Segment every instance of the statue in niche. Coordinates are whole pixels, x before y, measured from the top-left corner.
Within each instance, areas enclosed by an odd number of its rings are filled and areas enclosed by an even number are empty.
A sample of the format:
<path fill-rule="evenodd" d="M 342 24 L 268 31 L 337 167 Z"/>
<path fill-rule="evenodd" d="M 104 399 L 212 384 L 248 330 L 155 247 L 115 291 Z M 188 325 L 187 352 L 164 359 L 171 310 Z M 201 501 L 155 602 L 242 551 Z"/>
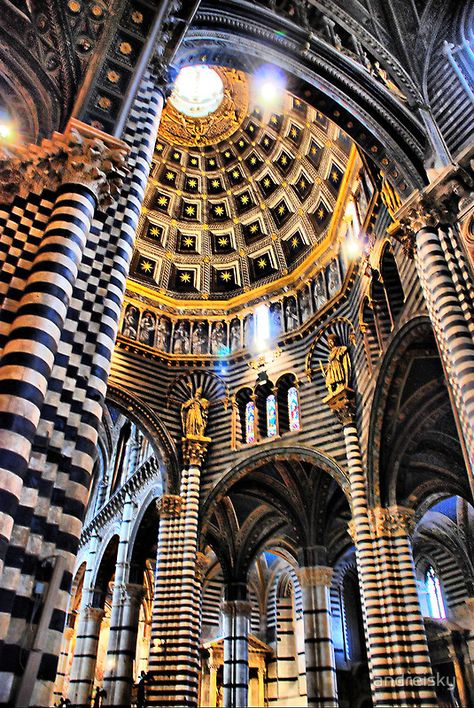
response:
<path fill-rule="evenodd" d="M 190 343 L 188 331 L 185 321 L 180 321 L 179 325 L 174 334 L 173 353 L 180 354 L 189 354 L 190 347 Z"/>
<path fill-rule="evenodd" d="M 302 290 L 300 294 L 300 307 L 302 322 L 304 323 L 310 318 L 312 314 L 311 309 L 311 305 L 309 295 L 307 290 L 305 286 Z"/>
<path fill-rule="evenodd" d="M 278 302 L 272 304 L 270 309 L 271 327 L 271 333 L 272 339 L 276 337 L 281 333 L 282 329 L 281 304 Z"/>
<path fill-rule="evenodd" d="M 124 336 L 133 339 L 137 339 L 137 331 L 138 327 L 139 313 L 138 308 L 130 304 L 126 309 L 123 323 L 122 332 Z"/>
<path fill-rule="evenodd" d="M 225 326 L 223 322 L 216 322 L 213 327 L 211 338 L 211 354 L 215 354 L 217 355 L 222 354 L 226 352 L 226 335 Z"/>
<path fill-rule="evenodd" d="M 325 368 L 320 361 L 320 365 L 324 376 L 329 395 L 331 397 L 343 390 L 350 389 L 351 364 L 348 347 L 341 344 L 338 337 L 334 332 L 328 335 L 327 341 L 329 349 L 328 363 Z"/>
<path fill-rule="evenodd" d="M 202 387 L 198 387 L 196 391 L 181 407 L 181 416 L 183 433 L 186 438 L 190 437 L 204 437 L 205 431 L 207 425 L 208 415 L 209 401 L 202 397 Z M 192 390 L 191 384 L 190 389 Z"/>
<path fill-rule="evenodd" d="M 252 346 L 254 337 L 254 318 L 252 313 L 245 318 L 244 323 L 244 338 L 245 345 L 248 349 Z"/>
<path fill-rule="evenodd" d="M 314 298 L 316 310 L 322 308 L 327 301 L 327 295 L 326 286 L 324 278 L 324 273 L 321 271 L 318 275 L 315 281 L 314 288 Z"/>
<path fill-rule="evenodd" d="M 296 300 L 292 297 L 287 299 L 285 306 L 285 311 L 286 327 L 288 331 L 294 329 L 299 326 L 299 321 L 297 309 Z"/>
<path fill-rule="evenodd" d="M 328 292 L 330 297 L 332 297 L 339 291 L 341 287 L 341 283 L 339 269 L 337 260 L 333 260 L 330 264 L 327 271 L 328 275 Z"/>
<path fill-rule="evenodd" d="M 167 318 L 161 317 L 159 320 L 157 327 L 156 340 L 156 347 L 162 351 L 168 351 L 168 346 L 170 330 L 170 324 Z"/>
<path fill-rule="evenodd" d="M 202 321 L 197 323 L 192 336 L 192 348 L 194 354 L 206 354 L 208 351 L 208 339 L 207 332 L 206 323 Z"/>
<path fill-rule="evenodd" d="M 230 329 L 230 346 L 231 352 L 235 352 L 241 348 L 241 327 L 240 320 L 234 319 L 231 324 Z"/>
<path fill-rule="evenodd" d="M 153 345 L 154 336 L 156 325 L 156 319 L 154 314 L 149 311 L 145 311 L 141 319 L 139 329 L 138 336 L 138 340 L 142 343 L 149 345 Z"/>

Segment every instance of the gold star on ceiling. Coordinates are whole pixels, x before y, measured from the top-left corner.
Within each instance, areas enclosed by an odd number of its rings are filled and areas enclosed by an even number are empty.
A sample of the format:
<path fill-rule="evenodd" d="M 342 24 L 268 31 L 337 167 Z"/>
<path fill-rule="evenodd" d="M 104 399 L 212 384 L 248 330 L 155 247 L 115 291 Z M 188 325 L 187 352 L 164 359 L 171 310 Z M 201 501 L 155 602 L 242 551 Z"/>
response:
<path fill-rule="evenodd" d="M 280 159 L 280 161 L 282 165 L 286 165 L 288 161 L 286 156 L 284 155 L 282 155 Z"/>
<path fill-rule="evenodd" d="M 188 216 L 194 216 L 195 212 L 195 207 L 190 205 L 186 207 L 185 212 Z"/>
<path fill-rule="evenodd" d="M 293 127 L 290 132 L 291 136 L 295 138 L 297 137 L 298 132 L 296 128 L 294 127 Z"/>
<path fill-rule="evenodd" d="M 183 238 L 183 242 L 186 247 L 192 247 L 194 243 L 194 241 L 193 237 L 190 236 Z"/>
<path fill-rule="evenodd" d="M 270 142 L 268 138 L 264 138 L 264 141 L 263 142 L 265 146 L 268 146 Z"/>
<path fill-rule="evenodd" d="M 198 163 L 197 158 L 191 158 L 191 161 L 190 161 L 192 165 L 197 165 Z"/>
<path fill-rule="evenodd" d="M 278 120 L 276 116 L 273 115 L 271 118 L 271 123 L 276 124 L 277 124 Z"/>
<path fill-rule="evenodd" d="M 226 158 L 230 158 L 231 154 L 229 151 L 226 151 L 224 154 Z"/>
<path fill-rule="evenodd" d="M 250 231 L 251 233 L 255 233 L 258 232 L 258 224 L 252 224 L 250 227 Z"/>
<path fill-rule="evenodd" d="M 228 271 L 225 271 L 221 272 L 220 276 L 223 281 L 227 282 L 231 280 L 231 273 Z"/>
<path fill-rule="evenodd" d="M 301 188 L 304 189 L 305 189 L 306 185 L 306 182 L 304 178 L 302 178 L 299 183 Z"/>
<path fill-rule="evenodd" d="M 216 206 L 215 209 L 215 214 L 218 216 L 222 216 L 224 213 L 224 208 L 221 206 Z"/>
<path fill-rule="evenodd" d="M 173 152 L 173 158 L 177 160 L 177 159 L 181 158 L 180 157 L 179 153 L 175 152 L 174 154 Z"/>
<path fill-rule="evenodd" d="M 278 213 L 281 215 L 283 215 L 286 209 L 285 205 L 281 204 L 278 208 Z"/>
<path fill-rule="evenodd" d="M 167 197 L 163 196 L 160 196 L 158 200 L 158 205 L 161 206 L 166 206 L 168 202 L 168 201 Z"/>
<path fill-rule="evenodd" d="M 324 209 L 320 207 L 317 213 L 318 218 L 321 219 L 324 217 L 325 213 Z"/>
<path fill-rule="evenodd" d="M 185 283 L 189 283 L 190 281 L 190 274 L 186 272 L 180 274 L 180 278 L 181 282 Z"/>
<path fill-rule="evenodd" d="M 291 244 L 292 248 L 297 248 L 299 240 L 298 237 L 294 236 L 291 240 Z"/>
<path fill-rule="evenodd" d="M 192 179 L 188 180 L 188 185 L 192 188 L 196 187 L 197 185 L 197 180 L 195 179 Z"/>
<path fill-rule="evenodd" d="M 158 236 L 160 232 L 159 233 L 159 229 L 157 226 L 153 226 L 152 228 L 151 226 L 150 232 L 152 236 Z"/>
<path fill-rule="evenodd" d="M 238 143 L 240 147 L 243 147 L 244 145 L 245 144 L 243 140 L 239 140 L 239 143 Z"/>
<path fill-rule="evenodd" d="M 146 273 L 147 273 L 151 272 L 152 268 L 152 263 L 149 261 L 142 261 L 141 266 L 140 265 L 141 269 L 142 270 Z"/>
<path fill-rule="evenodd" d="M 166 179 L 169 181 L 173 181 L 175 177 L 175 176 L 173 172 L 167 172 L 166 175 Z"/>
<path fill-rule="evenodd" d="M 249 126 L 249 131 L 252 132 L 254 132 L 254 126 L 252 125 Z"/>
<path fill-rule="evenodd" d="M 215 160 L 211 158 L 209 161 L 209 165 L 212 166 L 216 165 L 215 164 Z"/>
<path fill-rule="evenodd" d="M 317 148 L 314 146 L 312 146 L 310 151 L 312 155 L 316 155 L 317 151 Z"/>
<path fill-rule="evenodd" d="M 253 156 L 252 158 L 251 156 L 250 163 L 253 165 L 257 164 L 256 163 L 256 157 Z"/>
<path fill-rule="evenodd" d="M 339 176 L 338 174 L 334 169 L 331 173 L 331 177 L 334 182 L 338 182 L 339 180 Z"/>
<path fill-rule="evenodd" d="M 217 179 L 213 179 L 211 185 L 212 183 L 212 187 L 217 188 L 219 187 L 219 180 Z"/>
<path fill-rule="evenodd" d="M 258 267 L 262 269 L 266 267 L 267 263 L 265 258 L 260 258 L 257 262 Z"/>
<path fill-rule="evenodd" d="M 228 238 L 226 237 L 220 237 L 218 240 L 218 244 L 222 247 L 228 245 Z"/>
<path fill-rule="evenodd" d="M 245 205 L 249 202 L 249 198 L 248 195 L 244 194 L 245 195 L 241 195 L 240 199 L 242 204 Z"/>
<path fill-rule="evenodd" d="M 264 179 L 263 182 L 264 187 L 266 188 L 270 187 L 271 182 L 269 178 L 268 177 Z"/>
<path fill-rule="evenodd" d="M 232 174 L 233 178 L 237 179 L 240 175 L 239 171 L 237 170 L 233 170 Z"/>

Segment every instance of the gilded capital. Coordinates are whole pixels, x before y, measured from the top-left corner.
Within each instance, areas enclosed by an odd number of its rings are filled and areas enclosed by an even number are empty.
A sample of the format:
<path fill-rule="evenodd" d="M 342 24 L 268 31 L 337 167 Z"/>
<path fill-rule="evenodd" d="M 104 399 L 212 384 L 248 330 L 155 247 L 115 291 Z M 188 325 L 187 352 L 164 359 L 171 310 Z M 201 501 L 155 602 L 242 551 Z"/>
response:
<path fill-rule="evenodd" d="M 411 536 L 414 530 L 415 522 L 414 518 L 415 514 L 413 510 L 403 507 L 393 506 L 388 508 L 376 507 L 369 510 L 369 519 L 374 538 L 378 538 L 390 536 L 393 537 L 402 537 Z"/>
<path fill-rule="evenodd" d="M 354 424 L 356 411 L 355 406 L 355 393 L 352 389 L 343 389 L 333 396 L 324 400 L 331 410 L 336 416 L 342 425 L 346 426 Z"/>
<path fill-rule="evenodd" d="M 160 516 L 169 517 L 173 516 L 177 516 L 181 513 L 183 505 L 183 499 L 180 495 L 163 494 L 157 501 L 157 509 Z"/>
<path fill-rule="evenodd" d="M 89 136 L 83 136 L 76 127 L 71 127 L 66 134 L 55 133 L 51 139 L 44 139 L 39 146 L 31 145 L 4 148 L 0 153 L 0 203 L 9 203 L 17 196 L 26 197 L 30 192 L 39 193 L 46 188 L 55 191 L 62 185 L 68 183 L 85 185 L 93 191 L 101 208 L 106 208 L 114 203 L 123 185 L 123 181 L 129 171 L 126 162 L 128 149 L 125 143 L 111 138 L 113 145 L 108 145 L 103 141 L 104 135 L 95 136 L 88 127 Z"/>
<path fill-rule="evenodd" d="M 191 435 L 188 435 L 184 438 L 182 438 L 182 443 L 183 459 L 185 467 L 193 466 L 200 467 L 204 460 L 208 446 L 211 441 L 211 438 Z"/>
<path fill-rule="evenodd" d="M 301 587 L 317 587 L 319 586 L 330 587 L 331 585 L 333 574 L 333 570 L 331 567 L 323 566 L 311 566 L 309 567 L 303 567 L 298 569 L 297 574 Z"/>

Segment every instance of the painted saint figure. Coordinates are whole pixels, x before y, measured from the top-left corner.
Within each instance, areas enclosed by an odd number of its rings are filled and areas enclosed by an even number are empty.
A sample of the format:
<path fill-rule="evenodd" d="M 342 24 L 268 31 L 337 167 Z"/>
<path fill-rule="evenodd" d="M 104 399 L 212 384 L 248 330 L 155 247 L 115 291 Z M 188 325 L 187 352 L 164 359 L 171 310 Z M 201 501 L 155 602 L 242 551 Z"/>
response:
<path fill-rule="evenodd" d="M 185 354 L 189 354 L 189 345 L 190 345 L 188 332 L 187 327 L 184 321 L 180 321 L 179 325 L 174 334 L 174 338 L 173 353 Z"/>
<path fill-rule="evenodd" d="M 204 436 L 208 418 L 209 401 L 202 397 L 202 387 L 199 387 L 191 398 L 181 405 L 181 415 L 183 432 L 185 437 L 193 436 L 200 437 Z"/>
<path fill-rule="evenodd" d="M 328 336 L 329 355 L 328 362 L 325 368 L 321 363 L 321 367 L 324 375 L 327 388 L 330 396 L 350 387 L 351 363 L 349 355 L 348 347 L 339 343 L 337 335 L 331 332 Z"/>

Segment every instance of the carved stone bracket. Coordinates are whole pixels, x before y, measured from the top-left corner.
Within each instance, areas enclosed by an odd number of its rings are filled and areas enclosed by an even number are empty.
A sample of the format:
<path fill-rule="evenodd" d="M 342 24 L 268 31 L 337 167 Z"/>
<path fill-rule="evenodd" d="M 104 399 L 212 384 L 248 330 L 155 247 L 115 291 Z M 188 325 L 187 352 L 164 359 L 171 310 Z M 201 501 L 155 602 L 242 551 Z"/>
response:
<path fill-rule="evenodd" d="M 46 188 L 55 191 L 63 184 L 69 183 L 85 185 L 94 192 L 101 208 L 106 208 L 114 203 L 123 185 L 123 181 L 129 171 L 126 162 L 128 148 L 126 144 L 96 131 L 96 135 L 88 125 L 84 132 L 77 129 L 82 125 L 76 121 L 66 134 L 54 133 L 52 138 L 43 140 L 40 146 L 32 145 L 4 148 L 0 155 L 0 203 L 10 203 L 15 196 L 26 197 L 30 192 L 39 193 Z"/>
<path fill-rule="evenodd" d="M 375 538 L 388 537 L 404 537 L 413 535 L 415 524 L 415 515 L 414 510 L 402 507 L 393 506 L 388 508 L 377 507 L 369 510 L 369 518 L 373 536 Z"/>
<path fill-rule="evenodd" d="M 184 501 L 182 497 L 178 495 L 164 494 L 157 501 L 157 507 L 158 513 L 162 516 L 166 517 L 177 516 L 181 513 Z"/>
<path fill-rule="evenodd" d="M 332 582 L 333 570 L 331 567 L 321 566 L 315 566 L 311 567 L 302 567 L 297 572 L 298 579 L 301 587 L 317 587 L 319 586 L 330 587 Z"/>
<path fill-rule="evenodd" d="M 200 467 L 204 460 L 207 450 L 208 445 L 213 440 L 209 437 L 188 435 L 188 436 L 182 438 L 183 461 L 186 467 L 191 466 L 195 466 Z"/>
<path fill-rule="evenodd" d="M 340 423 L 344 426 L 353 424 L 355 419 L 355 394 L 354 390 L 346 388 L 341 390 L 332 396 L 324 398 L 324 400 L 328 405 L 331 410 L 337 417 Z"/>

